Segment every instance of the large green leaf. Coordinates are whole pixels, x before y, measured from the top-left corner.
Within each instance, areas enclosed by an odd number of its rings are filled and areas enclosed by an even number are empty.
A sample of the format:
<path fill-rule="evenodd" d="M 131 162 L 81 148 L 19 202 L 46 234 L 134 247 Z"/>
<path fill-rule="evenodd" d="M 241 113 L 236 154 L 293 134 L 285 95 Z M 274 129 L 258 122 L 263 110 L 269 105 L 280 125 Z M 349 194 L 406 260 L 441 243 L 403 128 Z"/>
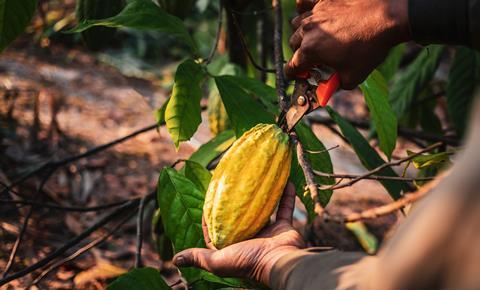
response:
<path fill-rule="evenodd" d="M 177 253 L 188 248 L 205 248 L 202 227 L 202 212 L 204 200 L 204 193 L 189 179 L 172 168 L 167 167 L 162 170 L 159 179 L 157 193 L 158 202 L 166 235 L 173 242 L 174 250 Z M 245 283 L 237 279 L 225 279 L 221 278 L 202 270 L 194 268 L 182 268 L 181 271 L 183 276 L 190 282 L 200 279 L 211 282 L 215 279 L 214 284 L 208 284 L 207 289 L 217 289 L 225 286 L 244 287 Z"/>
<path fill-rule="evenodd" d="M 188 248 L 197 247 L 205 247 L 201 223 L 204 197 L 204 193 L 190 180 L 173 169 L 165 167 L 162 171 L 159 178 L 158 187 L 158 201 L 166 234 L 173 243 L 175 252 L 178 252 Z"/>
<path fill-rule="evenodd" d="M 267 85 L 260 81 L 256 79 L 238 76 L 233 78 L 244 90 L 251 94 L 261 102 L 267 109 L 270 113 L 275 114 L 279 114 L 279 108 L 278 103 L 277 94 L 276 90 L 272 87 Z"/>
<path fill-rule="evenodd" d="M 166 283 L 163 279 L 159 272 L 155 269 L 146 267 L 148 268 L 140 268 L 134 269 L 128 273 L 124 274 L 119 277 L 106 288 L 109 290 L 167 290 L 171 289 Z"/>
<path fill-rule="evenodd" d="M 448 112 L 457 132 L 460 136 L 464 134 L 468 120 L 470 111 L 474 97 L 476 86 L 480 84 L 480 53 L 464 47 L 458 47 L 456 54 L 450 73 L 449 79 L 446 90 Z"/>
<path fill-rule="evenodd" d="M 249 95 L 237 82 L 234 76 L 219 76 L 214 78 L 227 112 L 229 119 L 237 137 L 242 135 L 246 131 L 259 123 L 275 123 L 273 116 L 263 106 Z"/>
<path fill-rule="evenodd" d="M 378 69 L 382 74 L 387 81 L 390 81 L 393 77 L 397 71 L 404 54 L 406 48 L 406 44 L 400 44 L 391 49 L 387 57 L 383 63 L 378 67 Z"/>
<path fill-rule="evenodd" d="M 0 52 L 2 52 L 5 47 L 25 30 L 26 26 L 29 24 L 31 19 L 33 15 L 37 4 L 37 0 L 0 0 Z"/>
<path fill-rule="evenodd" d="M 360 132 L 344 119 L 339 114 L 329 107 L 326 108 L 331 117 L 340 128 L 344 136 L 349 141 L 364 167 L 369 170 L 375 169 L 385 163 L 385 162 L 360 133 Z M 400 192 L 409 190 L 407 184 L 403 182 L 391 181 L 384 180 L 380 182 L 387 190 L 393 199 L 397 199 L 401 197 Z M 390 168 L 385 168 L 379 172 L 379 175 L 388 176 L 399 176 Z"/>
<path fill-rule="evenodd" d="M 189 160 L 194 161 L 199 164 L 205 167 L 216 157 L 226 150 L 232 145 L 235 140 L 235 133 L 231 130 L 227 130 L 222 132 L 208 142 L 204 144 L 195 152 L 191 156 Z"/>
<path fill-rule="evenodd" d="M 316 136 L 309 126 L 304 123 L 299 123 L 295 128 L 298 138 L 306 152 L 306 156 L 313 169 L 324 173 L 333 173 L 333 168 L 329 153 L 321 141 Z M 310 193 L 305 194 L 305 186 L 306 184 L 303 172 L 297 160 L 296 153 L 294 157 L 291 170 L 290 181 L 295 185 L 297 194 L 308 211 L 309 222 L 316 216 L 313 210 L 313 202 L 309 194 Z M 331 198 L 332 192 L 331 190 L 321 190 L 319 193 L 319 200 L 322 206 L 326 206 Z M 330 185 L 335 183 L 334 178 L 319 177 L 315 177 L 315 182 L 320 185 Z"/>
<path fill-rule="evenodd" d="M 396 144 L 397 136 L 397 119 L 392 109 L 388 100 L 388 88 L 387 83 L 382 74 L 375 69 L 370 75 L 364 83 L 360 87 L 364 95 L 376 130 L 378 134 L 380 148 L 386 155 L 390 159 Z"/>
<path fill-rule="evenodd" d="M 195 44 L 182 20 L 166 12 L 158 6 L 151 0 L 130 0 L 127 5 L 118 15 L 108 18 L 100 20 L 89 20 L 83 21 L 75 28 L 69 31 L 73 33 L 83 31 L 94 26 L 121 27 L 125 27 L 143 30 L 154 30 L 163 32 L 173 36 L 188 45 L 192 50 L 196 50 Z"/>
<path fill-rule="evenodd" d="M 399 75 L 395 80 L 391 90 L 389 99 L 392 105 L 392 108 L 398 118 L 402 117 L 406 112 L 410 110 L 417 96 L 429 83 L 437 70 L 444 47 L 439 45 L 430 45 L 424 49 L 416 59 L 403 71 Z"/>
<path fill-rule="evenodd" d="M 197 186 L 201 191 L 205 193 L 207 190 L 210 180 L 212 176 L 210 172 L 204 167 L 198 163 L 195 162 L 190 160 L 186 160 L 185 163 L 184 172 L 185 176 Z"/>
<path fill-rule="evenodd" d="M 175 83 L 172 91 L 172 95 L 169 100 L 165 112 L 165 119 L 168 130 L 177 148 L 180 142 L 189 140 L 196 131 L 201 122 L 201 109 L 200 102 L 202 95 L 202 91 L 200 85 L 205 76 L 205 72 L 203 71 L 202 67 L 189 58 L 180 64 L 175 75 Z"/>

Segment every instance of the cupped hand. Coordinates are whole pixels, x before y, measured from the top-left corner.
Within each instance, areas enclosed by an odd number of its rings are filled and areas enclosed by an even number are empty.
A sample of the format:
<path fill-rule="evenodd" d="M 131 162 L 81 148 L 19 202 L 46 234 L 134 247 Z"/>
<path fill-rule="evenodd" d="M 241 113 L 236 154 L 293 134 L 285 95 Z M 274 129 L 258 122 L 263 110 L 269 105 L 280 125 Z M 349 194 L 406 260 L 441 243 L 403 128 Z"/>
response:
<path fill-rule="evenodd" d="M 285 72 L 292 80 L 298 74 L 317 66 L 326 66 L 338 71 L 343 89 L 353 89 L 366 78 L 374 68 L 378 66 L 385 58 L 392 47 L 410 39 L 408 19 L 408 0 L 297 0 L 297 10 L 301 14 L 292 21 L 292 25 L 295 31 L 290 40 L 290 45 L 296 51 L 285 68 Z"/>
<path fill-rule="evenodd" d="M 208 249 L 201 248 L 197 248 L 185 250 L 177 254 L 173 259 L 174 264 L 179 267 L 196 267 L 201 268 L 220 276 L 227 277 L 233 277 L 248 278 L 267 285 L 269 285 L 270 273 L 274 264 L 282 257 L 290 252 L 299 250 L 305 246 L 304 242 L 301 236 L 292 226 L 292 218 L 295 201 L 295 190 L 292 184 L 288 183 L 285 190 L 279 205 L 275 223 L 265 228 L 253 239 L 234 244 L 219 250 L 214 249 L 207 234 L 205 223 L 203 223 L 203 227 L 204 235 Z"/>

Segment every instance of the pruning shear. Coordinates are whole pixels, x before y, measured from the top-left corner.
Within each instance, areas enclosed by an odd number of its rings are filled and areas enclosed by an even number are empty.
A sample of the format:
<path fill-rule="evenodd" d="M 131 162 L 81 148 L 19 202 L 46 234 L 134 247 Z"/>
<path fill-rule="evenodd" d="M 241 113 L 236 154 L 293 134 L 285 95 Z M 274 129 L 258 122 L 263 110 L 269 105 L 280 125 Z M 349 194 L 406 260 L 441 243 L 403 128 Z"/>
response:
<path fill-rule="evenodd" d="M 291 97 L 291 106 L 287 111 L 285 116 L 287 127 L 287 132 L 291 132 L 297 123 L 306 115 L 320 107 L 325 107 L 331 97 L 339 87 L 340 83 L 340 79 L 338 73 L 334 72 L 330 69 L 313 68 L 312 70 L 299 74 L 296 81 L 293 93 Z"/>

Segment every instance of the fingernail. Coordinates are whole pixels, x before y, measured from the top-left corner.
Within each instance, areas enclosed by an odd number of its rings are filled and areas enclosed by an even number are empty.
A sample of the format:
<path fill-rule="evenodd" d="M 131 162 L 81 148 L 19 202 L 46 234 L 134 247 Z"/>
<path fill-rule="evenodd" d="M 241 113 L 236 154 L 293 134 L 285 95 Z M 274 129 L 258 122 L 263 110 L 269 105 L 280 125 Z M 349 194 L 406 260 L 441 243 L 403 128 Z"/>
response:
<path fill-rule="evenodd" d="M 185 265 L 185 258 L 182 256 L 178 256 L 180 257 L 176 257 L 174 261 L 174 263 L 177 267 L 181 267 Z"/>

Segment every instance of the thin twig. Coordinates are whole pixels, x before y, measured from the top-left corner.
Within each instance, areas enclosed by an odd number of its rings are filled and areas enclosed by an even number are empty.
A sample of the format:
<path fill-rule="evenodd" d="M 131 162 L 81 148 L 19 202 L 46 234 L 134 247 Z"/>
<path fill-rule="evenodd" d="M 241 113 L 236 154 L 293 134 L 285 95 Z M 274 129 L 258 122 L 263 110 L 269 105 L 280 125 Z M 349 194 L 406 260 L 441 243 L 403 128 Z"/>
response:
<path fill-rule="evenodd" d="M 26 275 L 40 268 L 41 268 L 62 255 L 71 248 L 75 246 L 94 232 L 119 216 L 123 215 L 124 213 L 137 208 L 140 202 L 140 198 L 137 198 L 130 201 L 102 218 L 97 222 L 77 236 L 73 238 L 66 242 L 66 243 L 44 258 L 33 264 L 19 271 L 4 278 L 0 279 L 0 287 L 11 281 L 17 279 Z M 155 192 L 151 192 L 147 197 L 148 200 L 155 198 Z"/>
<path fill-rule="evenodd" d="M 310 154 L 320 154 L 324 153 L 329 152 L 336 149 L 340 147 L 339 145 L 337 145 L 330 147 L 330 148 L 318 151 L 306 150 L 304 151 Z"/>
<path fill-rule="evenodd" d="M 2 275 L 2 279 L 6 277 L 10 271 L 21 244 L 22 241 L 27 229 L 29 221 L 33 213 L 35 206 L 31 205 L 26 215 L 20 231 L 10 253 L 9 259 Z M 49 170 L 45 176 L 41 181 L 39 186 L 37 190 L 37 194 L 35 196 L 35 201 L 37 201 L 40 195 L 39 193 L 42 191 L 44 186 L 53 173 L 53 170 Z"/>
<path fill-rule="evenodd" d="M 43 171 L 51 168 L 55 171 L 57 168 L 90 156 L 105 150 L 109 148 L 124 142 L 143 133 L 150 131 L 157 128 L 159 124 L 153 124 L 133 132 L 130 134 L 102 145 L 95 147 L 83 153 L 65 158 L 61 160 L 57 161 L 52 161 L 45 163 L 21 177 L 15 181 L 6 188 L 3 189 L 4 194 L 6 192 L 15 186 L 25 181 L 35 175 Z"/>
<path fill-rule="evenodd" d="M 351 186 L 361 180 L 376 174 L 377 173 L 388 167 L 392 167 L 397 166 L 405 162 L 407 162 L 418 156 L 422 154 L 433 150 L 445 144 L 439 142 L 432 145 L 418 152 L 404 158 L 397 160 L 385 163 L 368 172 L 353 179 L 348 182 L 332 186 L 326 187 L 327 188 L 320 187 L 320 189 L 325 190 L 335 190 Z"/>
<path fill-rule="evenodd" d="M 77 258 L 88 251 L 104 242 L 116 232 L 137 213 L 135 210 L 130 213 L 122 220 L 104 235 L 98 238 L 87 244 L 70 255 L 69 256 L 54 263 L 40 274 L 40 275 L 35 278 L 31 284 L 32 285 L 36 285 L 51 272 L 62 265 Z"/>
<path fill-rule="evenodd" d="M 441 136 L 433 134 L 426 132 L 421 132 L 406 128 L 398 127 L 398 132 L 399 136 L 419 139 L 424 141 L 433 142 L 442 142 L 448 145 L 453 146 L 459 146 L 461 142 L 453 137 L 445 136 Z M 313 124 L 330 125 L 335 125 L 335 122 L 330 118 L 323 117 L 319 116 L 307 116 L 307 120 Z M 345 119 L 355 127 L 362 129 L 370 129 L 371 125 L 368 121 L 349 119 Z"/>
<path fill-rule="evenodd" d="M 324 212 L 323 208 L 319 202 L 318 197 L 319 195 L 318 190 L 318 186 L 314 179 L 315 177 L 312 169 L 307 159 L 306 160 L 305 152 L 301 144 L 297 138 L 293 134 L 292 138 L 296 144 L 296 151 L 299 164 L 303 171 L 305 177 L 306 183 L 306 187 L 308 188 L 311 197 L 314 203 L 314 210 L 316 214 L 322 216 Z"/>
<path fill-rule="evenodd" d="M 136 250 L 135 259 L 135 263 L 134 268 L 138 268 L 142 267 L 143 263 L 142 262 L 142 256 L 141 256 L 143 241 L 143 221 L 144 211 L 146 203 L 146 201 L 145 203 L 146 197 L 145 197 L 141 199 L 138 209 L 137 222 L 136 226 L 137 230 L 136 236 L 137 238 Z"/>
<path fill-rule="evenodd" d="M 232 21 L 239 36 L 241 43 L 243 49 L 249 59 L 251 63 L 257 70 L 269 73 L 274 73 L 277 71 L 274 69 L 264 68 L 256 62 L 248 47 L 246 39 L 236 17 L 236 15 L 230 10 L 229 12 L 229 6 L 226 6 L 227 11 L 231 14 Z"/>
<path fill-rule="evenodd" d="M 401 198 L 394 202 L 377 207 L 366 210 L 359 213 L 353 213 L 345 216 L 341 215 L 329 215 L 326 211 L 323 217 L 325 221 L 330 221 L 338 223 L 356 222 L 358 221 L 378 218 L 395 212 L 402 209 L 409 204 L 413 203 L 417 201 L 425 196 L 435 188 L 443 179 L 447 174 L 442 174 L 432 181 L 421 188 L 416 192 L 412 193 L 408 193 Z"/>
<path fill-rule="evenodd" d="M 285 112 L 287 109 L 287 104 L 285 82 L 283 67 L 284 65 L 283 42 L 282 40 L 283 34 L 283 27 L 282 8 L 280 0 L 272 0 L 272 6 L 274 10 L 274 55 L 275 63 L 276 85 L 277 92 L 279 100 L 280 107 L 282 112 Z"/>
<path fill-rule="evenodd" d="M 223 22 L 223 0 L 220 0 L 219 3 L 218 19 L 216 35 L 214 43 L 207 59 L 205 59 L 205 64 L 209 64 L 213 59 L 215 55 L 218 48 L 218 46 L 222 30 Z"/>
<path fill-rule="evenodd" d="M 45 203 L 33 201 L 23 200 L 14 200 L 0 199 L 0 206 L 6 204 L 34 205 L 36 207 L 65 211 L 72 212 L 88 212 L 99 211 L 115 207 L 120 206 L 130 201 L 131 200 L 125 200 L 112 203 L 99 206 L 86 207 L 74 206 L 64 206 L 52 203 Z"/>
<path fill-rule="evenodd" d="M 422 181 L 429 181 L 434 179 L 434 177 L 412 178 L 405 177 L 391 176 L 385 176 L 373 175 L 371 176 L 365 177 L 362 179 L 367 180 L 375 180 L 380 181 L 384 180 L 397 181 L 407 182 Z M 350 174 L 331 174 L 313 170 L 314 174 L 321 177 L 333 178 L 350 179 L 354 179 L 360 177 L 360 175 Z"/>

